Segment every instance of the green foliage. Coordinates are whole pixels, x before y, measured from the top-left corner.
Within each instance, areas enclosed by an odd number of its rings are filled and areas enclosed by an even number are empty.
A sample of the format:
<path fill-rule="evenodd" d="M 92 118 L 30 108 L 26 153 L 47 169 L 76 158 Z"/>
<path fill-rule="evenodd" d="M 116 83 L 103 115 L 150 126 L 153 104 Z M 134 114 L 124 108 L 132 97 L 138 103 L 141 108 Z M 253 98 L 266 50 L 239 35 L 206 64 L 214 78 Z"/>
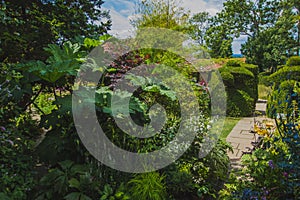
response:
<path fill-rule="evenodd" d="M 289 58 L 286 64 L 288 66 L 300 66 L 300 56 L 293 56 Z"/>
<path fill-rule="evenodd" d="M 35 60 L 39 60 L 44 61 L 48 54 L 42 50 L 49 44 L 60 43 L 73 39 L 77 36 L 95 38 L 105 33 L 109 28 L 111 24 L 108 13 L 100 9 L 104 1 L 100 0 L 87 0 L 61 1 L 57 0 L 49 1 L 40 0 L 32 1 L 26 1 L 22 2 L 15 0 L 11 1 L 6 0 L 1 1 L 0 8 L 1 19 L 0 24 L 2 28 L 0 35 L 1 46 L 0 53 L 0 60 L 2 61 L 15 63 L 24 61 Z M 101 21 L 101 23 L 95 23 L 95 21 Z"/>
<path fill-rule="evenodd" d="M 41 94 L 36 98 L 36 99 L 34 103 L 38 106 L 37 107 L 41 109 L 41 113 L 39 114 L 46 114 L 44 115 L 52 114 L 50 113 L 58 107 L 53 103 L 55 98 L 53 94 L 45 93 Z"/>
<path fill-rule="evenodd" d="M 263 72 L 259 73 L 258 77 L 259 81 L 259 85 L 260 84 L 267 86 L 271 86 L 273 85 L 272 81 L 270 81 L 269 77 L 271 74 L 271 72 Z"/>
<path fill-rule="evenodd" d="M 287 104 L 288 103 L 284 100 L 292 93 L 294 86 L 295 82 L 299 81 L 300 73 L 300 67 L 298 66 L 283 66 L 276 72 L 270 75 L 268 79 L 271 82 L 273 82 L 273 91 L 270 97 L 269 98 L 267 108 L 267 115 L 270 117 L 275 117 L 274 112 L 281 113 L 283 112 Z"/>
<path fill-rule="evenodd" d="M 242 65 L 241 61 L 237 60 L 232 60 L 232 59 L 228 61 L 225 66 L 230 67 L 241 67 Z"/>
<path fill-rule="evenodd" d="M 223 80 L 225 85 L 230 86 L 230 85 L 233 86 L 234 84 L 234 77 L 230 72 L 226 71 L 222 71 L 221 74 Z"/>
<path fill-rule="evenodd" d="M 199 44 L 200 45 L 205 45 L 205 39 L 206 31 L 207 31 L 209 27 L 209 23 L 210 17 L 208 12 L 201 12 L 192 16 L 191 20 L 190 18 L 190 22 L 192 25 L 192 29 L 190 34 L 192 38 L 192 39 L 196 40 Z"/>
<path fill-rule="evenodd" d="M 28 115 L 6 121 L 8 119 L 3 118 L 8 110 L 1 108 L 0 113 L 0 142 L 1 146 L 0 151 L 0 155 L 1 159 L 0 164 L 0 197 L 4 199 L 24 199 L 28 198 L 30 193 L 33 189 L 34 185 L 34 175 L 32 171 L 34 166 L 34 162 L 33 158 L 31 154 L 34 143 L 33 140 L 35 138 L 39 135 L 39 131 L 35 124 L 35 121 L 31 120 L 30 116 Z"/>
<path fill-rule="evenodd" d="M 45 175 L 40 181 L 40 189 L 36 195 L 36 199 L 56 199 L 54 198 L 63 199 L 83 199 L 90 200 L 92 196 L 99 196 L 98 192 L 100 191 L 99 179 L 95 177 L 94 181 L 91 173 L 91 169 L 89 172 L 87 165 L 83 165 L 75 164 L 72 161 L 66 160 L 58 163 L 59 167 L 52 169 L 50 169 L 48 174 Z"/>
<path fill-rule="evenodd" d="M 233 39 L 230 35 L 230 31 L 227 26 L 222 25 L 220 20 L 216 17 L 212 19 L 213 22 L 209 29 L 206 32 L 205 41 L 206 39 L 206 44 L 209 50 L 210 56 L 213 58 L 230 58 L 232 55 L 232 45 Z"/>
<path fill-rule="evenodd" d="M 1 106 L 1 124 L 7 124 L 17 117 L 16 124 L 18 129 L 13 131 L 19 134 L 4 136 L 5 147 L 2 148 L 6 164 L 5 170 L 12 165 L 17 169 L 21 176 L 6 177 L 2 178 L 6 183 L 2 184 L 4 188 L 0 193 L 3 197 L 10 196 L 14 190 L 19 194 L 13 194 L 14 199 L 24 199 L 27 194 L 26 190 L 30 185 L 30 199 L 154 199 L 181 198 L 183 193 L 190 197 L 212 198 L 216 197 L 216 193 L 220 188 L 210 182 L 221 184 L 224 179 L 229 161 L 225 151 L 230 147 L 220 141 L 207 159 L 199 159 L 198 156 L 204 134 L 208 133 L 209 125 L 209 96 L 205 87 L 200 86 L 194 82 L 193 68 L 182 58 L 172 53 L 160 50 L 144 49 L 123 55 L 109 66 L 105 66 L 104 76 L 99 82 L 91 84 L 97 87 L 95 100 L 88 96 L 89 82 L 85 80 L 87 91 L 83 99 L 87 101 L 96 100 L 95 106 L 100 125 L 107 134 L 108 138 L 119 147 L 134 152 L 149 152 L 157 150 L 166 145 L 176 136 L 181 120 L 179 102 L 175 92 L 171 90 L 168 86 L 153 79 L 130 75 L 126 72 L 141 64 L 158 64 L 170 66 L 176 70 L 188 79 L 198 98 L 200 107 L 203 115 L 193 121 L 197 124 L 197 136 L 193 144 L 175 165 L 175 170 L 162 169 L 160 173 L 156 172 L 140 175 L 126 174 L 109 168 L 97 162 L 83 146 L 77 134 L 72 117 L 71 101 L 75 76 L 80 65 L 84 60 L 89 50 L 107 40 L 110 36 L 102 36 L 98 39 L 77 38 L 79 43 L 64 42 L 60 45 L 52 44 L 45 48 L 47 56 L 41 59 L 23 63 L 17 65 L 3 64 L 1 74 L 1 88 L 7 89 L 9 96 L 1 90 L 1 98 L 6 104 Z M 149 123 L 149 108 L 156 103 L 163 105 L 167 114 L 167 118 L 164 128 L 153 137 L 144 139 L 138 139 L 123 133 L 114 121 L 114 116 L 110 105 L 111 95 L 118 80 L 124 77 L 133 85 L 143 84 L 133 95 L 126 92 L 119 92 L 114 96 L 119 100 L 130 97 L 129 114 L 135 123 L 143 125 Z M 41 142 L 33 149 L 26 148 L 26 153 L 22 151 L 22 157 L 16 158 L 11 142 L 19 144 L 14 137 L 19 135 L 31 137 L 24 143 L 31 147 L 37 138 L 32 138 L 38 126 L 49 130 Z M 35 186 L 30 172 L 36 171 L 28 168 L 31 164 L 31 155 L 42 164 L 42 168 L 49 169 L 47 174 L 41 174 L 36 170 L 37 178 L 42 177 Z M 28 120 L 32 114 L 30 108 L 39 115 L 40 121 L 34 122 L 26 130 Z M 169 77 L 173 84 L 180 83 L 178 77 Z M 99 70 L 99 66 L 87 66 L 87 70 Z M 23 108 L 19 108 L 19 97 L 21 96 Z M 29 154 L 30 160 L 27 167 L 26 159 Z M 122 110 L 124 106 L 116 108 Z"/>
<path fill-rule="evenodd" d="M 184 9 L 184 8 L 180 6 L 178 0 L 146 0 L 140 2 L 138 6 L 137 13 L 140 17 L 131 23 L 138 28 L 150 27 L 161 28 L 165 28 L 178 31 L 187 32 L 190 28 L 188 22 L 188 13 Z"/>
<path fill-rule="evenodd" d="M 279 85 L 279 83 L 280 83 L 284 80 L 299 80 L 300 74 L 300 66 L 294 66 L 290 67 L 287 66 L 280 68 L 278 71 L 270 75 L 269 80 L 275 83 L 276 85 L 276 89 Z"/>
<path fill-rule="evenodd" d="M 299 52 L 299 28 L 297 25 L 299 21 L 298 17 L 299 10 L 298 1 L 268 0 L 255 1 L 249 0 L 229 0 L 223 3 L 223 10 L 217 14 L 213 21 L 214 26 L 212 26 L 208 32 L 207 36 L 212 38 L 212 42 L 208 42 L 209 46 L 213 51 L 212 57 L 222 56 L 218 49 L 221 50 L 222 38 L 226 39 L 237 38 L 242 35 L 248 37 L 246 43 L 242 44 L 241 52 L 246 58 L 248 63 L 258 65 L 261 72 L 268 69 L 275 71 L 278 65 L 284 64 L 288 57 Z M 215 35 L 219 35 L 219 39 L 216 39 Z M 216 44 L 212 43 L 216 40 Z M 216 48 L 214 51 L 214 45 Z"/>
<path fill-rule="evenodd" d="M 268 136 L 263 139 L 263 149 L 257 149 L 249 156 L 244 158 L 243 161 L 246 167 L 240 175 L 239 173 L 239 179 L 232 179 L 232 181 L 222 193 L 222 198 L 245 199 L 257 198 L 260 199 L 298 199 L 300 196 L 299 190 L 300 186 L 299 181 L 300 176 L 299 169 L 300 158 L 299 155 L 299 146 L 300 142 L 299 133 L 299 114 L 300 98 L 299 100 L 300 87 L 299 82 L 295 82 L 295 84 L 286 96 L 284 100 L 273 95 L 274 104 L 276 102 L 279 108 L 275 107 L 273 114 L 275 118 L 277 114 L 282 113 L 283 115 L 275 120 L 277 129 Z M 282 105 L 282 101 L 284 101 L 285 105 Z"/>
<path fill-rule="evenodd" d="M 166 185 L 168 194 L 170 194 L 176 199 L 180 199 L 180 197 L 188 196 L 190 194 L 194 192 L 196 188 L 194 183 L 193 180 L 193 176 L 190 171 L 189 169 L 189 165 L 187 164 L 180 165 L 172 164 L 165 170 L 166 178 Z"/>
<path fill-rule="evenodd" d="M 272 92 L 272 88 L 261 84 L 259 84 L 258 87 L 258 93 L 259 99 L 268 100 L 268 99 Z"/>
<path fill-rule="evenodd" d="M 129 191 L 133 200 L 137 200 L 141 199 L 148 200 L 162 200 L 166 199 L 166 188 L 164 183 L 165 179 L 165 175 L 161 175 L 157 172 L 152 172 L 150 173 L 146 173 L 137 175 L 132 179 L 129 182 L 130 187 Z"/>
<path fill-rule="evenodd" d="M 255 104 L 258 98 L 258 67 L 253 65 L 244 64 L 238 61 L 233 60 L 228 62 L 225 66 L 219 69 L 221 73 L 222 78 L 226 87 L 227 97 L 227 114 L 232 117 L 249 116 L 253 114 L 255 108 Z"/>
<path fill-rule="evenodd" d="M 59 79 L 64 76 L 69 75 L 76 75 L 76 70 L 79 68 L 80 64 L 77 59 L 81 57 L 80 46 L 79 44 L 73 44 L 70 42 L 65 42 L 62 48 L 59 45 L 51 44 L 47 46 L 49 47 L 44 50 L 49 53 L 51 56 L 47 59 L 45 63 L 41 61 L 35 61 L 29 62 L 24 65 L 21 65 L 22 70 L 28 70 L 42 79 L 51 83 L 55 83 Z"/>

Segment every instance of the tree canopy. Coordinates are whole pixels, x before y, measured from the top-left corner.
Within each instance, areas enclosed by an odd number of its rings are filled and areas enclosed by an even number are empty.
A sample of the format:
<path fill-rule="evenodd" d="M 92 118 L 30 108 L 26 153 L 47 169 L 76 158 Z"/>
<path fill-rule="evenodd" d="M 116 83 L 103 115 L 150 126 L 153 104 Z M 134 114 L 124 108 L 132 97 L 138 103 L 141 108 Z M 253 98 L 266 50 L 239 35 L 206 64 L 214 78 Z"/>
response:
<path fill-rule="evenodd" d="M 299 19 L 299 8 L 300 2 L 296 0 L 291 1 L 283 0 L 260 0 L 256 1 L 248 0 L 229 0 L 224 3 L 222 11 L 213 18 L 213 22 L 206 33 L 207 43 L 212 53 L 212 57 L 225 57 L 229 55 L 229 53 L 224 54 L 224 49 L 230 49 L 231 43 L 233 39 L 243 35 L 247 36 L 247 41 L 242 46 L 241 52 L 247 58 L 247 62 L 254 64 L 259 65 L 261 71 L 268 69 L 276 69 L 277 66 L 285 63 L 288 57 L 295 54 L 299 55 L 299 34 L 300 30 Z"/>
<path fill-rule="evenodd" d="M 180 2 L 176 0 L 144 0 L 139 2 L 138 7 L 136 11 L 139 16 L 136 20 L 132 21 L 132 24 L 137 28 L 152 27 L 161 28 L 165 28 L 180 31 L 187 32 L 190 27 L 188 21 L 189 17 L 189 13 L 184 8 L 180 6 Z"/>
<path fill-rule="evenodd" d="M 68 40 L 74 40 L 77 36 L 94 38 L 107 32 L 110 28 L 111 23 L 108 12 L 103 11 L 101 10 L 102 0 L 28 0 L 24 1 L 14 0 L 1 0 L 0 7 L 0 14 L 1 18 L 0 23 L 1 28 L 0 37 L 0 42 L 1 46 L 0 53 L 0 60 L 7 62 L 18 62 L 26 60 L 41 59 L 45 59 L 43 48 L 52 43 L 61 43 Z"/>

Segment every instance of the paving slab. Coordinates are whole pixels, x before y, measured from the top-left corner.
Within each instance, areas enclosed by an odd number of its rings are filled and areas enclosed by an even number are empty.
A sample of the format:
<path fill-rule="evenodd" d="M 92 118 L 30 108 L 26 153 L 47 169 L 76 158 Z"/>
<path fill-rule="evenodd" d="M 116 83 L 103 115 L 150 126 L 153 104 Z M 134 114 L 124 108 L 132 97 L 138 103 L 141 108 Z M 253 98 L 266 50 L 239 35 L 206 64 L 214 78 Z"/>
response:
<path fill-rule="evenodd" d="M 251 129 L 252 131 L 254 126 L 255 121 L 260 121 L 269 120 L 271 119 L 268 119 L 264 116 L 261 116 L 257 117 L 246 117 L 241 119 L 232 130 L 228 136 L 227 135 L 226 141 L 230 143 L 231 144 L 233 148 L 233 152 L 228 152 L 228 155 L 231 161 L 231 167 L 234 169 L 239 169 L 241 168 L 241 164 L 240 160 L 242 156 L 243 152 L 247 152 L 250 147 L 251 150 L 254 146 L 250 143 L 256 141 L 258 136 L 255 134 L 251 133 Z M 256 110 L 261 112 L 261 113 L 265 114 L 266 110 L 266 101 L 260 99 L 256 105 Z"/>

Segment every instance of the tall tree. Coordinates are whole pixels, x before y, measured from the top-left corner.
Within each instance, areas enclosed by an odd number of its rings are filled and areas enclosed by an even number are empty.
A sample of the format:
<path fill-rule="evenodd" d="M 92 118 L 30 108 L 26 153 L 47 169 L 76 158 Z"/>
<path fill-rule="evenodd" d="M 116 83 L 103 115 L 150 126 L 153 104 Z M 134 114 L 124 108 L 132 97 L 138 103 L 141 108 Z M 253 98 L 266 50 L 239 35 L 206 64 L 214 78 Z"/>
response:
<path fill-rule="evenodd" d="M 206 31 L 208 30 L 209 26 L 210 16 L 208 12 L 201 12 L 192 16 L 191 20 L 190 18 L 190 22 L 192 25 L 192 29 L 191 34 L 193 39 L 197 41 L 199 44 L 203 46 L 205 43 L 205 39 Z"/>
<path fill-rule="evenodd" d="M 228 26 L 232 30 L 230 34 L 234 33 L 234 37 L 238 37 L 241 35 L 248 35 L 248 40 L 242 47 L 242 52 L 246 57 L 248 62 L 259 65 L 261 71 L 267 69 L 276 69 L 277 65 L 283 64 L 288 56 L 292 54 L 293 49 L 297 46 L 299 46 L 299 42 L 295 42 L 296 38 L 294 28 L 298 27 L 299 17 L 299 13 L 296 8 L 299 7 L 299 0 L 288 1 L 286 0 L 229 0 L 224 3 L 224 8 L 219 16 L 221 21 L 223 21 L 222 26 Z"/>
<path fill-rule="evenodd" d="M 137 28 L 152 27 L 161 28 L 165 28 L 185 32 L 187 32 L 190 28 L 188 21 L 189 16 L 189 12 L 186 12 L 184 8 L 180 6 L 180 2 L 176 0 L 141 0 L 138 5 L 137 13 L 140 17 L 133 21 L 132 20 L 132 24 Z"/>
<path fill-rule="evenodd" d="M 108 13 L 101 10 L 102 0 L 28 0 L 24 1 L 16 0 L 0 0 L 0 14 L 1 18 L 0 23 L 1 28 L 0 37 L 0 61 L 11 62 L 17 62 L 36 59 L 42 60 L 47 56 L 43 54 L 43 48 L 47 46 L 50 43 L 58 43 L 75 38 L 76 36 L 91 37 L 96 37 L 108 31 L 110 26 L 110 21 Z"/>
<path fill-rule="evenodd" d="M 292 29 L 292 33 L 293 31 L 295 41 L 294 50 L 299 57 L 300 55 L 300 0 L 284 0 L 282 4 L 286 12 L 285 13 L 285 17 L 291 22 L 289 23 L 293 25 Z"/>
<path fill-rule="evenodd" d="M 226 58 L 231 57 L 233 53 L 232 50 L 233 35 L 232 31 L 228 25 L 228 24 L 224 23 L 222 15 L 224 13 L 218 13 L 217 16 L 216 16 L 211 19 L 211 23 L 209 28 L 206 32 L 205 37 L 206 44 L 209 50 L 211 58 Z"/>

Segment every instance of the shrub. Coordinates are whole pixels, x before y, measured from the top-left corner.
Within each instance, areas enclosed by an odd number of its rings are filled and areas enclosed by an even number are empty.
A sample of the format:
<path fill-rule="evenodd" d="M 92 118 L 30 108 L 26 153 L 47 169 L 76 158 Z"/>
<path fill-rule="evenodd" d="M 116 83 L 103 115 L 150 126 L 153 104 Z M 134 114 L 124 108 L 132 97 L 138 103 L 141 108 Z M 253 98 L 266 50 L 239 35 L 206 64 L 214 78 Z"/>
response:
<path fill-rule="evenodd" d="M 288 66 L 300 66 L 300 56 L 293 56 L 289 58 L 286 64 Z"/>
<path fill-rule="evenodd" d="M 276 72 L 271 75 L 270 75 L 269 79 L 270 81 L 275 83 L 275 89 L 277 89 L 280 83 L 284 80 L 295 80 L 299 81 L 300 79 L 300 66 L 292 66 L 290 67 L 286 66 L 280 69 Z"/>
<path fill-rule="evenodd" d="M 225 66 L 230 67 L 241 67 L 242 65 L 241 61 L 237 60 L 234 60 L 232 59 L 228 61 Z"/>
<path fill-rule="evenodd" d="M 255 102 L 253 98 L 246 92 L 242 90 L 229 90 L 228 93 L 227 112 L 228 115 L 234 117 L 246 116 L 250 116 L 252 115 L 255 108 Z"/>
<path fill-rule="evenodd" d="M 259 84 L 267 86 L 271 86 L 274 84 L 272 83 L 274 82 L 270 81 L 269 77 L 271 74 L 271 72 L 261 72 L 260 74 L 259 72 L 258 79 Z"/>
<path fill-rule="evenodd" d="M 234 77 L 231 73 L 227 71 L 223 71 L 222 73 L 221 71 L 221 76 L 223 80 L 225 85 L 229 86 L 230 85 L 234 85 Z"/>
<path fill-rule="evenodd" d="M 289 95 L 286 95 L 284 99 L 278 98 L 274 95 L 273 104 L 282 105 L 281 110 L 274 109 L 275 116 L 279 112 L 283 112 L 284 116 L 288 116 L 285 119 L 281 118 L 275 120 L 277 130 L 273 131 L 272 128 L 267 128 L 268 134 L 264 135 L 262 143 L 262 148 L 257 149 L 249 156 L 243 159 L 244 168 L 241 174 L 239 172 L 239 178 L 230 179 L 229 184 L 225 184 L 225 189 L 219 193 L 223 199 L 300 199 L 300 185 L 299 181 L 300 177 L 300 167 L 299 146 L 300 142 L 299 131 L 299 126 L 300 118 L 298 113 L 300 105 L 300 82 L 294 82 L 294 86 L 290 91 Z M 286 82 L 282 84 L 282 88 L 290 88 L 292 82 Z M 285 102 L 284 106 L 281 102 Z M 278 92 L 280 93 L 280 88 Z"/>
<path fill-rule="evenodd" d="M 129 181 L 129 185 L 131 185 L 130 190 L 131 197 L 133 200 L 137 200 L 141 199 L 146 200 L 162 200 L 166 199 L 166 189 L 164 181 L 165 181 L 165 176 L 160 175 L 158 172 L 150 172 L 152 173 L 147 173 L 136 175 L 134 178 Z"/>
<path fill-rule="evenodd" d="M 257 65 L 247 64 L 243 64 L 242 67 L 244 67 L 248 70 L 252 72 L 255 77 L 258 76 L 259 72 L 258 66 Z"/>
<path fill-rule="evenodd" d="M 27 199 L 29 194 L 34 186 L 34 175 L 32 171 L 34 164 L 34 158 L 30 155 L 33 144 L 29 136 L 37 132 L 38 128 L 34 130 L 35 123 L 28 118 L 25 119 L 25 124 L 22 119 L 19 123 L 15 120 L 11 119 L 10 122 L 3 123 L 2 119 L 7 119 L 3 118 L 3 110 L 0 110 L 0 155 L 1 159 L 0 164 L 0 199 Z"/>
<path fill-rule="evenodd" d="M 286 105 L 286 102 L 283 100 L 289 95 L 290 95 L 293 89 L 294 85 L 296 81 L 300 81 L 300 65 L 298 66 L 285 66 L 281 68 L 276 72 L 271 75 L 270 74 L 269 80 L 274 83 L 273 84 L 273 91 L 269 99 L 267 107 L 267 115 L 270 117 L 275 117 L 274 113 L 275 109 L 278 113 L 282 113 L 283 109 Z M 290 59 L 293 60 L 293 57 Z M 277 101 L 278 99 L 281 101 Z M 275 103 L 279 102 L 279 104 Z"/>
<path fill-rule="evenodd" d="M 251 116 L 255 108 L 255 104 L 258 98 L 258 67 L 254 65 L 242 64 L 241 67 L 235 67 L 225 66 L 219 69 L 225 85 L 227 94 L 227 115 L 234 117 L 247 116 Z"/>

